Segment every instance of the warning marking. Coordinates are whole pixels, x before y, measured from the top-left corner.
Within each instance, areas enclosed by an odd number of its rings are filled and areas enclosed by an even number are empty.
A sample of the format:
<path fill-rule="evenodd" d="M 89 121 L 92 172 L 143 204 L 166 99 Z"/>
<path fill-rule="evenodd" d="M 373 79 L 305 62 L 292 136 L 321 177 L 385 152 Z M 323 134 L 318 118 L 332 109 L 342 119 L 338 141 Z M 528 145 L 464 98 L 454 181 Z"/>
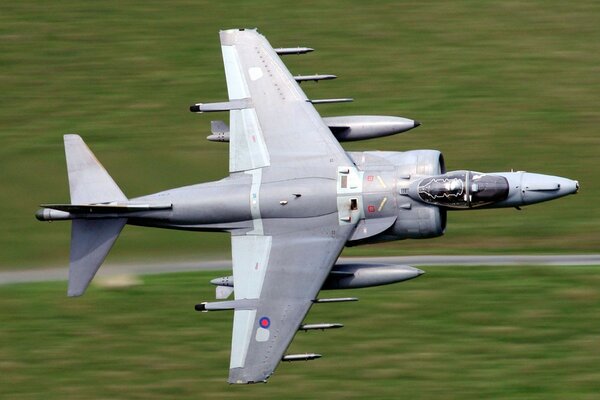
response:
<path fill-rule="evenodd" d="M 379 212 L 381 212 L 387 201 L 387 197 L 384 197 L 378 209 Z"/>

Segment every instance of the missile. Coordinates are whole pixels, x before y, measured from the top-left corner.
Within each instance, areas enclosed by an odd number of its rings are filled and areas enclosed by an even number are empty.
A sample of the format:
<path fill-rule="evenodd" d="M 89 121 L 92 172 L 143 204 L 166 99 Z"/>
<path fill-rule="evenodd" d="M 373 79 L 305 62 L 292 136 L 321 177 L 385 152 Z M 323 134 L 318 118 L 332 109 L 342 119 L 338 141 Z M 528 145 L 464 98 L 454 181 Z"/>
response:
<path fill-rule="evenodd" d="M 308 331 L 309 330 L 318 330 L 333 329 L 342 328 L 344 324 L 334 323 L 320 323 L 316 324 L 306 324 L 300 325 L 300 326 L 298 330 Z"/>
<path fill-rule="evenodd" d="M 297 82 L 312 81 L 329 80 L 335 79 L 338 77 L 335 75 L 327 74 L 323 75 L 319 74 L 315 74 L 313 75 L 300 75 L 294 76 L 294 78 Z"/>
<path fill-rule="evenodd" d="M 305 361 L 317 359 L 322 357 L 322 355 L 314 353 L 309 353 L 305 354 L 295 354 L 285 355 L 282 357 L 282 361 L 292 362 L 295 361 Z"/>
<path fill-rule="evenodd" d="M 351 98 L 329 98 L 327 99 L 308 99 L 307 101 L 313 104 L 324 104 L 341 103 L 351 102 L 355 101 Z"/>
<path fill-rule="evenodd" d="M 279 55 L 296 55 L 305 54 L 314 51 L 314 49 L 313 48 L 305 47 L 297 47 L 293 48 L 274 48 L 275 52 Z"/>
<path fill-rule="evenodd" d="M 358 301 L 358 298 L 352 297 L 346 297 L 344 298 L 327 298 L 315 299 L 314 298 L 313 303 L 330 303 L 345 302 L 349 302 Z"/>

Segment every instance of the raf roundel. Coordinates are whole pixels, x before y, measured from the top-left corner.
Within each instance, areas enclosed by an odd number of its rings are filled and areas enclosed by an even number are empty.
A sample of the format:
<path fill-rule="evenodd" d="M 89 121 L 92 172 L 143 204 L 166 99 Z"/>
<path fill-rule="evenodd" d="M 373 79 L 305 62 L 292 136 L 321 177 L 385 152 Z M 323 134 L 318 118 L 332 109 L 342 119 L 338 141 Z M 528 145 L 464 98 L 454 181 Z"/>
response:
<path fill-rule="evenodd" d="M 270 326 L 270 319 L 267 317 L 262 317 L 261 319 L 260 317 L 259 323 L 260 327 L 264 329 L 268 329 Z"/>

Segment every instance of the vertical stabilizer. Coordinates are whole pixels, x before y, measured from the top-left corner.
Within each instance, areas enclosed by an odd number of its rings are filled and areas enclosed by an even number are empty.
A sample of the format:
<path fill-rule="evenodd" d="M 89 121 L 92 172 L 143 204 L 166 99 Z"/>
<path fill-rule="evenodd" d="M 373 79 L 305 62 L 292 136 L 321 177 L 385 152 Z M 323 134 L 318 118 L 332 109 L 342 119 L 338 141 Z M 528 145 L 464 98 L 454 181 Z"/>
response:
<path fill-rule="evenodd" d="M 71 204 L 79 204 L 98 203 L 118 201 L 127 201 L 126 197 L 101 164 L 96 158 L 79 135 L 72 134 L 64 135 L 64 141 L 69 183 L 71 200 Z"/>

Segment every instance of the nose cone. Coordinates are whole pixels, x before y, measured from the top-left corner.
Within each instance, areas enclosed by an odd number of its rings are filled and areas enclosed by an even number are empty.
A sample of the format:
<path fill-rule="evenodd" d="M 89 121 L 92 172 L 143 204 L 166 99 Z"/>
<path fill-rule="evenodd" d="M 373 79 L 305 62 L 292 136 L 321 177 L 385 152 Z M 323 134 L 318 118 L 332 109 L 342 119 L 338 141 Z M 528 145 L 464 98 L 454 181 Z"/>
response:
<path fill-rule="evenodd" d="M 505 177 L 509 187 L 509 193 L 506 199 L 500 202 L 493 204 L 492 207 L 515 207 L 548 201 L 569 195 L 577 193 L 579 186 L 578 181 L 556 176 L 547 175 L 518 171 L 520 172 L 509 172 L 495 173 L 493 174 Z"/>
<path fill-rule="evenodd" d="M 531 204 L 551 200 L 571 194 L 576 194 L 579 188 L 579 182 L 565 178 L 554 176 L 530 173 L 524 173 L 521 182 L 521 187 L 523 202 L 525 204 Z"/>

